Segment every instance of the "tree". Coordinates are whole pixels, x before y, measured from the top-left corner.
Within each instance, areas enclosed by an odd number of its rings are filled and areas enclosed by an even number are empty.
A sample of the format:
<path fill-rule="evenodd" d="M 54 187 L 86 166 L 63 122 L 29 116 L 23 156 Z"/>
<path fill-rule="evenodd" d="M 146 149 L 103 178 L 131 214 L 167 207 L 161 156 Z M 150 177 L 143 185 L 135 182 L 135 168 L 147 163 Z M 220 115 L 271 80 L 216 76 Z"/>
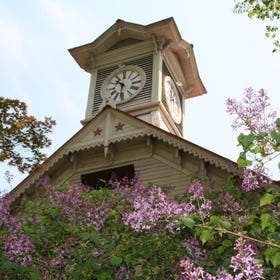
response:
<path fill-rule="evenodd" d="M 9 165 L 17 167 L 20 172 L 30 171 L 37 166 L 41 161 L 45 159 L 45 154 L 40 151 L 42 149 L 50 146 L 51 142 L 49 138 L 46 135 L 51 132 L 55 122 L 51 117 L 45 117 L 44 121 L 37 120 L 35 117 L 27 114 L 27 105 L 19 100 L 0 97 L 0 162 L 7 161 Z"/>
<path fill-rule="evenodd" d="M 240 14 L 247 13 L 248 17 L 252 19 L 252 18 L 256 18 L 265 21 L 269 21 L 272 23 L 266 25 L 266 34 L 265 32 L 266 37 L 270 37 L 274 40 L 273 43 L 274 47 L 273 52 L 280 51 L 280 45 L 278 32 L 279 28 L 280 12 L 280 0 L 235 0 L 234 12 Z"/>

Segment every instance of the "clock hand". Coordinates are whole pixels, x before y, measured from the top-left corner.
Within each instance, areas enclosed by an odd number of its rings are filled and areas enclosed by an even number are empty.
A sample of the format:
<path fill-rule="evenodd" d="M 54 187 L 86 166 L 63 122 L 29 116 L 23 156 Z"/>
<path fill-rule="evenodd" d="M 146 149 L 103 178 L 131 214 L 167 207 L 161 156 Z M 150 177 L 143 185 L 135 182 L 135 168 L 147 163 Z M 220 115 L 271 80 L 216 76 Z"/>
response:
<path fill-rule="evenodd" d="M 118 80 L 116 80 L 116 84 L 119 84 L 121 86 L 120 93 L 124 93 L 121 91 L 123 91 L 123 87 L 126 85 L 124 83 Z"/>

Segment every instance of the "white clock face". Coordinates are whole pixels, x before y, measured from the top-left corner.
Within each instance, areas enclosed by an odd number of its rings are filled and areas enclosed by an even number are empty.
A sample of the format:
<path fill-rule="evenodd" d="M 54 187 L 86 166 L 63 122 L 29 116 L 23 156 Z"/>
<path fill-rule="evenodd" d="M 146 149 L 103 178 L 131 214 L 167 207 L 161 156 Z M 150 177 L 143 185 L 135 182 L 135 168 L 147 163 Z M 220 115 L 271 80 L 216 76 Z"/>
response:
<path fill-rule="evenodd" d="M 122 103 L 127 101 L 131 99 L 137 95 L 142 89 L 145 83 L 145 74 L 143 70 L 139 67 L 130 65 L 132 66 L 125 66 L 118 69 L 114 71 L 108 76 L 104 82 L 102 87 L 102 91 L 103 97 L 110 98 L 117 103 Z"/>
<path fill-rule="evenodd" d="M 171 114 L 171 116 L 173 119 L 177 124 L 181 123 L 182 115 L 180 98 L 176 87 L 171 77 L 167 76 L 164 79 L 164 90 L 167 104 L 169 113 Z"/>

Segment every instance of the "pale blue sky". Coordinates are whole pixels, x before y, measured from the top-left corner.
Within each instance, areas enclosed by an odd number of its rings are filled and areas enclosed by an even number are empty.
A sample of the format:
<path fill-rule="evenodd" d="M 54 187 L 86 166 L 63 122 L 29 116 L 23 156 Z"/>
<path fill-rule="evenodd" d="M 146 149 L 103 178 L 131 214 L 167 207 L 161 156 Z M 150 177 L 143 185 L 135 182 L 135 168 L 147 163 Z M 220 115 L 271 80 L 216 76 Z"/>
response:
<path fill-rule="evenodd" d="M 186 139 L 230 159 L 235 160 L 238 154 L 236 146 L 236 134 L 230 128 L 231 118 L 225 112 L 225 100 L 229 97 L 240 98 L 244 88 L 251 86 L 256 89 L 263 88 L 268 90 L 274 108 L 279 111 L 280 103 L 280 55 L 271 53 L 272 43 L 264 37 L 265 28 L 264 24 L 232 13 L 234 1 L 207 0 L 139 1 L 120 0 L 116 1 L 41 0 L 7 1 L 0 2 L 0 87 L 1 95 L 22 100 L 28 103 L 30 113 L 39 118 L 51 115 L 58 123 L 52 135 L 53 145 L 47 150 L 48 156 L 81 128 L 80 120 L 84 118 L 89 85 L 89 74 L 80 69 L 67 50 L 80 45 L 91 42 L 119 19 L 146 25 L 165 18 L 173 16 L 183 38 L 194 45 L 194 50 L 201 78 L 209 94 L 186 101 Z M 0 189 L 10 189 L 4 179 L 3 172 L 7 167 L 2 165 L 0 177 Z M 16 170 L 9 167 L 14 176 L 13 186 L 20 182 L 25 176 L 18 176 Z M 280 176 L 274 173 L 274 177 Z"/>

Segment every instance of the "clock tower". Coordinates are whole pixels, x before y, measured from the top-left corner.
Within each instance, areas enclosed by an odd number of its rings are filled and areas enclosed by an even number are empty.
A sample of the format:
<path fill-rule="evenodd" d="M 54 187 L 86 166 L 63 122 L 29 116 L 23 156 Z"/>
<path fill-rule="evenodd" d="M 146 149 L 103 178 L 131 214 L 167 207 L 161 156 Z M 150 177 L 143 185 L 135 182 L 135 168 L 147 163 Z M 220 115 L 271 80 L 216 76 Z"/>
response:
<path fill-rule="evenodd" d="M 146 26 L 118 20 L 99 37 L 91 43 L 70 49 L 69 51 L 81 68 L 90 73 L 91 78 L 85 119 L 81 122 L 86 123 L 93 118 L 107 105 L 119 109 L 180 137 L 184 136 L 184 119 L 185 112 L 184 99 L 200 95 L 206 92 L 198 73 L 192 45 L 182 39 L 173 17 Z"/>
<path fill-rule="evenodd" d="M 38 168 L 31 174 L 11 192 L 13 202 L 19 205 L 29 199 L 36 198 L 40 193 L 38 186 L 41 176 L 46 176 L 52 185 L 67 186 L 83 183 L 95 188 L 104 186 L 99 184 L 112 178 L 131 178 L 138 174 L 143 182 L 149 182 L 162 186 L 175 186 L 174 194 L 182 194 L 185 190 L 185 186 L 191 179 L 193 174 L 199 174 L 218 181 L 228 177 L 232 172 L 232 162 L 185 139 L 184 129 L 185 111 L 184 100 L 204 94 L 206 91 L 199 77 L 192 45 L 182 39 L 173 18 L 169 18 L 146 26 L 118 20 L 100 36 L 91 43 L 70 49 L 71 54 L 82 69 L 90 74 L 90 85 L 86 113 L 82 128 L 67 141 L 42 164 L 42 168 Z"/>

